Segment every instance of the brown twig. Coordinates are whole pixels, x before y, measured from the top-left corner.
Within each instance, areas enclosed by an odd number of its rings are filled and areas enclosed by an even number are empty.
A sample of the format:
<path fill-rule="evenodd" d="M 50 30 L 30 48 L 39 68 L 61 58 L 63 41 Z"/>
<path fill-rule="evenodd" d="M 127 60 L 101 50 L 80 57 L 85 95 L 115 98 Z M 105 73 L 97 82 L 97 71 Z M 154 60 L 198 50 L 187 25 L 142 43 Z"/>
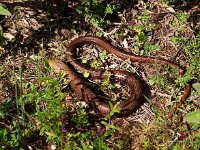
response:
<path fill-rule="evenodd" d="M 183 96 L 182 96 L 180 101 L 179 102 L 168 115 L 167 118 L 170 119 L 174 114 L 177 110 L 188 97 L 190 94 L 191 89 L 191 85 L 189 82 L 186 86 L 186 88 L 185 88 Z"/>

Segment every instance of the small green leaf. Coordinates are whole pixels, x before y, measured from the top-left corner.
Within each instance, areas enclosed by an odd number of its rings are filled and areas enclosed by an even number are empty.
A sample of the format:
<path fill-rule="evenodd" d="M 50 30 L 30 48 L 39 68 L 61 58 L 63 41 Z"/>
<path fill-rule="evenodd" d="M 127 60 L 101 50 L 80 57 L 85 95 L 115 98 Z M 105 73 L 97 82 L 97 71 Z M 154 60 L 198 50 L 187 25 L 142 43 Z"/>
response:
<path fill-rule="evenodd" d="M 187 121 L 189 123 L 200 123 L 200 110 L 195 111 L 190 113 L 187 113 L 184 117 L 184 121 Z"/>
<path fill-rule="evenodd" d="M 103 79 L 101 83 L 102 86 L 108 86 L 110 83 L 110 78 L 112 74 L 110 74 L 112 73 L 106 70 L 104 73 L 105 77 Z"/>
<path fill-rule="evenodd" d="M 153 79 L 151 79 L 150 78 L 149 83 L 151 86 L 155 84 L 155 80 Z"/>
<path fill-rule="evenodd" d="M 100 63 L 98 60 L 93 60 L 93 62 L 92 60 L 90 64 L 91 66 L 92 67 L 96 68 L 100 67 L 101 64 Z"/>
<path fill-rule="evenodd" d="M 83 9 L 79 8 L 76 8 L 76 10 L 78 14 L 82 14 L 83 13 Z"/>
<path fill-rule="evenodd" d="M 85 58 L 83 58 L 82 61 L 83 64 L 86 64 L 87 63 L 87 59 Z"/>
<path fill-rule="evenodd" d="M 93 3 L 96 4 L 97 2 L 97 0 L 93 0 Z"/>
<path fill-rule="evenodd" d="M 88 148 L 84 142 L 81 142 L 83 149 L 84 150 L 88 150 Z"/>
<path fill-rule="evenodd" d="M 11 13 L 6 9 L 0 5 L 0 15 L 11 15 Z"/>
<path fill-rule="evenodd" d="M 102 124 L 108 128 L 111 129 L 118 130 L 119 128 L 111 124 L 104 121 L 101 121 L 101 125 Z"/>
<path fill-rule="evenodd" d="M 200 92 L 200 83 L 196 83 L 192 84 L 193 88 L 198 92 Z"/>
<path fill-rule="evenodd" d="M 105 62 L 105 61 L 108 57 L 105 49 L 104 51 L 99 54 L 100 57 L 103 62 Z"/>
<path fill-rule="evenodd" d="M 115 9 L 114 6 L 114 5 L 107 4 L 106 8 L 105 13 L 110 14 L 112 14 L 114 9 Z"/>
<path fill-rule="evenodd" d="M 91 73 L 85 72 L 84 71 L 83 76 L 86 78 L 88 78 L 90 74 Z"/>
<path fill-rule="evenodd" d="M 45 132 L 46 135 L 56 138 L 57 137 L 54 133 L 50 132 Z"/>

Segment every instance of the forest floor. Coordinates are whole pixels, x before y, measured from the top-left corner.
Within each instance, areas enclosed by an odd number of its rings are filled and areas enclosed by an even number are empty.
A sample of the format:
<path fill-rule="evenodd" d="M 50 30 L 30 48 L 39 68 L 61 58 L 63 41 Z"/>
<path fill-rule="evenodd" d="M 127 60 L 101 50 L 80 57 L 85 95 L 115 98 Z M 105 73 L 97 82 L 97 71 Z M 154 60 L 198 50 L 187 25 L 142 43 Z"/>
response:
<path fill-rule="evenodd" d="M 100 2 L 87 0 L 83 2 L 70 0 L 55 2 L 33 0 L 24 2 L 14 2 L 4 1 L 0 2 L 10 11 L 11 15 L 7 16 L 0 16 L 0 97 L 0 149 L 46 149 L 50 150 L 57 149 L 81 149 L 112 150 L 128 149 L 138 150 L 142 149 L 149 150 L 158 149 L 187 150 L 192 149 L 196 150 L 200 149 L 200 127 L 198 119 L 192 123 L 185 122 L 184 116 L 189 113 L 200 109 L 199 83 L 200 65 L 200 5 L 198 1 L 171 2 L 170 0 L 161 0 L 133 1 L 127 0 L 121 1 L 117 0 Z M 128 60 L 122 60 L 116 56 L 108 53 L 95 45 L 86 45 L 79 49 L 80 53 L 77 59 L 95 68 L 124 70 L 139 75 L 150 89 L 151 95 L 141 107 L 131 114 L 124 117 L 102 117 L 83 101 L 78 99 L 64 74 L 55 74 L 49 66 L 48 60 L 57 59 L 65 62 L 65 55 L 66 47 L 73 39 L 86 35 L 91 35 L 101 37 L 108 40 L 114 46 L 124 51 L 139 55 L 152 56 L 170 60 L 188 69 L 183 76 L 179 76 L 179 70 L 169 65 L 133 63 Z M 114 101 L 124 96 L 125 98 L 129 96 L 129 90 L 125 85 L 118 83 L 109 83 L 108 78 L 95 85 L 96 89 L 101 89 Z M 167 116 L 180 100 L 186 85 L 189 81 L 192 86 L 190 95 L 177 110 L 169 120 Z M 119 90 L 113 90 L 115 86 Z"/>

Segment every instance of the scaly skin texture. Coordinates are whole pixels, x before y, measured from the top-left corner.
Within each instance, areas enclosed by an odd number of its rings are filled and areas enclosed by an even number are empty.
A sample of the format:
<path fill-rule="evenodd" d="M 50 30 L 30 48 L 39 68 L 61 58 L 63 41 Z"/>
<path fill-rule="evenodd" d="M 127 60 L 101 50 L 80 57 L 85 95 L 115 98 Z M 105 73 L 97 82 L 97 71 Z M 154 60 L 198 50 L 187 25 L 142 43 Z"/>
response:
<path fill-rule="evenodd" d="M 87 84 L 86 86 L 84 79 L 83 79 L 76 74 L 69 66 L 58 60 L 51 60 L 50 59 L 49 64 L 57 73 L 61 71 L 66 72 L 67 75 L 70 82 L 71 87 L 73 88 L 79 98 L 84 100 L 96 110 L 101 114 L 105 116 L 110 113 L 110 108 L 108 103 L 103 100 L 97 95 L 95 93 Z M 118 108 L 120 111 L 119 116 L 124 116 L 129 114 L 139 107 L 142 103 L 144 100 L 144 89 L 141 81 L 137 75 L 135 74 L 131 74 L 131 73 L 119 70 L 111 70 L 109 71 L 113 74 L 112 79 L 123 82 L 131 89 L 131 91 L 129 99 L 125 101 L 123 101 L 119 104 Z M 105 75 L 101 72 L 104 70 L 93 70 L 92 74 L 96 80 L 97 79 L 102 80 Z"/>
<path fill-rule="evenodd" d="M 75 39 L 67 46 L 66 57 L 67 62 L 71 65 L 77 70 L 90 73 L 90 74 L 93 79 L 97 79 L 102 80 L 104 76 L 103 72 L 105 71 L 101 69 L 94 69 L 90 67 L 85 66 L 78 62 L 76 58 L 76 48 L 77 48 L 86 44 L 93 44 L 98 46 L 103 49 L 104 49 L 110 53 L 112 53 L 124 60 L 129 58 L 131 62 L 148 63 L 154 63 L 162 65 L 168 64 L 175 67 L 179 68 L 181 76 L 185 73 L 186 69 L 183 67 L 171 61 L 160 58 L 143 56 L 139 56 L 134 54 L 123 51 L 115 47 L 105 40 L 101 38 L 92 36 L 82 36 Z M 109 104 L 96 95 L 94 91 L 88 86 L 84 84 L 84 80 L 77 75 L 69 66 L 60 61 L 56 60 L 50 60 L 49 65 L 56 70 L 62 70 L 67 73 L 70 81 L 70 84 L 75 91 L 78 97 L 84 100 L 89 104 L 96 110 L 101 114 L 105 116 L 110 113 L 110 109 Z M 123 82 L 130 88 L 131 92 L 129 99 L 125 101 L 121 101 L 118 108 L 121 112 L 117 115 L 123 116 L 128 115 L 138 108 L 144 101 L 144 95 L 147 96 L 147 92 L 144 87 L 143 84 L 137 75 L 125 71 L 117 70 L 109 70 L 111 73 L 114 80 Z M 180 101 L 176 107 L 172 111 L 168 116 L 170 119 L 174 113 L 177 109 L 189 95 L 191 87 L 190 84 L 188 84 Z"/>

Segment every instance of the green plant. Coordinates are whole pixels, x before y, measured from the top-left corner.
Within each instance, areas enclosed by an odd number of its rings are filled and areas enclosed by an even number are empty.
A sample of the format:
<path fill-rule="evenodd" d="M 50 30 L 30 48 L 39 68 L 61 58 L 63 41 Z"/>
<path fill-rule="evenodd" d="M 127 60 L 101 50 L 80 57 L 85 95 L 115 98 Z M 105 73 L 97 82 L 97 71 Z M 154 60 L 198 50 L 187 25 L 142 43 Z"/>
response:
<path fill-rule="evenodd" d="M 187 113 L 184 117 L 184 121 L 187 121 L 189 123 L 200 123 L 200 110 L 198 110 L 193 112 Z"/>
<path fill-rule="evenodd" d="M 104 49 L 103 51 L 99 53 L 99 59 L 94 59 L 94 58 L 90 60 L 88 60 L 89 58 L 84 57 L 81 59 L 83 64 L 87 64 L 88 63 L 92 68 L 99 69 L 103 66 L 102 63 L 103 61 L 103 63 L 107 61 L 105 60 L 108 60 L 108 56 L 106 51 Z M 104 77 L 102 81 L 101 79 L 100 88 L 101 89 L 113 89 L 114 87 L 114 85 L 110 82 L 111 76 L 112 74 L 108 71 L 106 70 L 104 73 Z M 83 75 L 86 78 L 88 78 L 90 74 L 88 72 L 84 72 Z"/>
<path fill-rule="evenodd" d="M 200 83 L 195 83 L 193 84 L 192 85 L 195 90 L 196 90 L 197 94 L 200 93 Z"/>
<path fill-rule="evenodd" d="M 12 14 L 7 10 L 9 9 L 7 9 L 1 5 L 1 2 L 0 4 L 0 15 L 6 15 L 4 16 L 10 15 Z"/>
<path fill-rule="evenodd" d="M 189 57 L 189 59 L 187 59 L 187 63 L 190 64 L 188 68 L 187 69 L 186 73 L 181 77 L 180 77 L 175 81 L 178 83 L 183 87 L 184 86 L 194 78 L 194 76 L 198 76 L 198 75 L 200 72 L 200 66 L 199 62 L 200 58 L 199 59 L 200 53 L 199 49 L 200 47 L 200 35 L 198 31 L 196 38 L 192 39 L 186 38 L 188 37 L 177 37 L 179 36 L 172 37 L 172 40 L 176 43 L 182 43 L 182 46 L 186 53 Z"/>
<path fill-rule="evenodd" d="M 164 89 L 162 90 L 167 90 L 168 86 L 169 88 L 170 82 L 168 80 L 160 75 L 156 75 L 158 76 L 151 76 L 149 80 L 149 84 L 152 85 L 160 86 L 158 87 Z"/>
<path fill-rule="evenodd" d="M 20 116 L 15 119 L 12 119 L 8 125 L 2 122 L 0 122 L 0 123 L 5 127 L 0 129 L 0 136 L 2 140 L 2 141 L 0 144 L 0 148 L 5 149 L 9 148 L 20 147 L 20 144 L 23 139 L 23 138 L 27 136 L 26 131 L 24 127 L 25 126 L 27 125 L 25 121 L 25 111 L 24 107 L 25 105 L 22 101 L 22 91 L 23 93 L 22 86 L 22 67 L 20 67 L 20 89 L 18 92 L 18 83 L 16 77 L 15 80 L 15 96 L 16 110 L 16 115 L 18 116 Z M 0 103 L 0 109 L 2 106 L 2 113 L 1 117 L 5 119 L 11 114 L 5 111 L 8 110 L 6 111 L 10 110 L 13 107 L 15 107 L 13 104 L 12 100 L 11 100 L 6 103 Z"/>
<path fill-rule="evenodd" d="M 189 124 L 190 124 L 191 128 L 195 130 L 198 130 L 200 127 L 200 110 L 197 110 L 186 114 L 183 119 L 185 121 Z"/>
<path fill-rule="evenodd" d="M 77 131 L 79 132 L 71 133 L 67 131 L 64 137 L 65 149 L 82 149 L 86 150 L 98 149 L 102 150 L 107 149 L 105 150 L 109 150 L 111 149 L 107 146 L 106 139 L 110 136 L 112 136 L 115 131 L 120 129 L 111 124 L 110 120 L 113 115 L 114 114 L 118 112 L 117 107 L 118 104 L 114 105 L 116 106 L 111 105 L 111 110 L 110 114 L 107 115 L 101 123 L 101 124 L 105 126 L 106 130 L 105 131 L 102 135 L 98 136 L 94 135 L 87 131 L 83 132 Z M 88 119 L 87 114 L 84 113 L 85 119 L 81 119 L 77 122 L 76 118 L 75 120 L 76 124 L 82 125 L 77 127 L 82 128 L 83 128 L 85 123 L 86 127 L 90 125 Z M 76 114 L 79 115 L 81 114 Z M 81 116 L 76 116 L 79 117 Z"/>
<path fill-rule="evenodd" d="M 85 109 L 83 108 L 79 108 L 77 111 L 76 115 L 74 116 L 73 121 L 78 128 L 82 128 L 87 127 L 90 125 L 88 115 Z"/>
<path fill-rule="evenodd" d="M 96 148 L 101 149 L 110 149 L 108 145 L 107 140 L 114 132 L 118 130 L 110 121 L 111 117 L 118 112 L 117 108 L 118 104 L 114 105 L 110 104 L 111 108 L 111 111 L 109 115 L 107 115 L 101 123 L 106 129 L 104 133 L 99 136 L 93 134 L 86 129 L 91 126 L 88 115 L 85 108 L 79 107 L 75 113 L 70 116 L 64 106 L 63 100 L 66 94 L 62 92 L 62 88 L 61 83 L 64 79 L 64 75 L 60 74 L 58 75 L 57 79 L 52 79 L 48 74 L 49 69 L 45 64 L 47 63 L 42 61 L 43 65 L 37 64 L 38 68 L 37 73 L 38 80 L 35 84 L 31 83 L 28 83 L 28 86 L 24 83 L 22 84 L 23 69 L 20 69 L 20 91 L 17 92 L 18 89 L 16 85 L 16 92 L 20 95 L 16 95 L 16 99 L 17 113 L 20 118 L 8 125 L 4 124 L 0 130 L 0 137 L 2 141 L 0 143 L 0 149 L 17 148 L 24 148 L 24 145 L 26 145 L 26 139 L 36 137 L 43 137 L 47 140 L 45 141 L 55 143 L 57 147 L 65 149 L 91 149 L 91 150 Z M 71 128 L 68 128 L 68 123 L 69 119 L 71 122 Z M 24 91 L 23 88 L 28 87 L 28 90 Z M 1 115 L 6 119 L 6 114 Z M 41 67 L 46 69 L 41 70 Z M 31 110 L 27 109 L 28 106 Z"/>
<path fill-rule="evenodd" d="M 132 26 L 131 28 L 136 32 L 135 37 L 134 35 L 135 42 L 134 47 L 134 51 L 139 54 L 139 52 L 140 54 L 142 49 L 143 51 L 143 55 L 149 55 L 153 52 L 159 50 L 160 50 L 160 46 L 157 44 L 150 43 L 148 40 L 148 36 L 144 33 L 146 32 L 151 28 L 152 24 L 148 24 L 148 17 L 144 17 L 143 20 L 145 21 L 145 25 Z M 146 13 L 145 16 L 147 15 Z"/>
<path fill-rule="evenodd" d="M 176 14 L 176 18 L 182 23 L 186 23 L 186 22 L 188 18 L 188 14 L 185 12 L 181 12 Z"/>
<path fill-rule="evenodd" d="M 41 77 L 42 73 L 38 74 L 40 83 L 39 85 L 29 84 L 29 89 L 27 94 L 23 90 L 24 87 L 28 87 L 24 84 L 22 84 L 22 77 L 23 73 L 21 68 L 20 70 L 20 90 L 18 91 L 17 81 L 16 84 L 16 96 L 15 94 L 16 100 L 16 106 L 17 118 L 9 125 L 5 125 L 1 128 L 0 133 L 0 137 L 1 136 L 3 140 L 0 144 L 1 147 L 10 148 L 14 148 L 18 147 L 24 143 L 23 139 L 30 138 L 31 135 L 34 135 L 37 130 L 33 129 L 37 126 L 40 130 L 40 135 L 47 135 L 47 141 L 55 140 L 57 144 L 62 143 L 61 135 L 62 136 L 61 116 L 64 114 L 65 110 L 64 110 L 61 102 L 65 95 L 65 94 L 61 92 L 61 86 L 59 82 L 48 77 L 47 76 Z M 31 111 L 27 110 L 27 106 L 33 110 Z M 10 114 L 5 114 L 4 117 L 5 118 Z"/>
<path fill-rule="evenodd" d="M 18 147 L 20 144 L 21 139 L 22 141 L 21 133 L 23 132 L 21 129 L 21 132 L 17 122 L 15 121 L 13 121 L 12 124 L 11 123 L 8 127 L 7 125 L 6 128 L 1 128 L 0 131 L 0 139 L 1 137 L 0 147 L 1 149 L 5 149 L 9 148 Z"/>
<path fill-rule="evenodd" d="M 148 6 L 148 7 L 152 8 L 151 3 L 146 3 L 148 4 L 145 4 L 143 13 L 140 17 L 139 15 L 139 21 L 140 19 L 141 23 L 133 26 L 131 26 L 131 28 L 135 33 L 134 37 L 135 41 L 134 47 L 134 51 L 139 54 L 142 52 L 142 55 L 149 55 L 153 52 L 160 50 L 160 48 L 159 44 L 155 44 L 150 41 L 149 40 L 148 35 L 146 33 L 150 32 L 155 28 L 155 24 L 150 22 L 150 14 L 148 12 L 146 7 Z"/>
<path fill-rule="evenodd" d="M 196 133 L 194 136 L 192 147 L 194 150 L 196 150 L 200 149 L 200 144 L 199 146 L 200 140 L 200 133 Z"/>
<path fill-rule="evenodd" d="M 82 7 L 81 9 L 80 7 L 76 9 L 79 14 L 83 14 L 85 15 L 88 20 L 89 18 L 90 23 L 94 26 L 104 26 L 108 24 L 108 20 L 107 22 L 105 19 L 108 14 L 112 14 L 115 9 L 115 6 L 111 4 L 106 4 L 106 7 L 102 2 L 98 2 L 97 0 L 85 0 L 84 5 L 83 9 Z"/>
<path fill-rule="evenodd" d="M 114 106 L 110 103 L 109 102 L 111 111 L 107 116 L 106 115 L 103 121 L 101 121 L 101 124 L 105 126 L 106 128 L 106 130 L 104 134 L 99 137 L 95 137 L 94 144 L 94 149 L 106 150 L 110 150 L 110 149 L 105 143 L 107 137 L 112 136 L 115 131 L 118 130 L 119 130 L 119 128 L 113 125 L 110 121 L 111 117 L 116 113 L 119 113 L 119 110 L 117 108 L 119 104 L 120 103 L 116 103 Z"/>
<path fill-rule="evenodd" d="M 65 95 L 63 92 L 61 92 L 62 87 L 61 86 L 57 80 L 54 80 L 48 77 L 42 77 L 40 80 L 42 81 L 45 88 L 44 90 L 38 91 L 37 91 L 35 86 L 33 84 L 32 87 L 32 92 L 24 96 L 27 98 L 31 101 L 34 101 L 36 109 L 35 113 L 31 115 L 32 118 L 41 124 L 40 130 L 40 134 L 42 135 L 46 134 L 48 135 L 47 140 L 52 140 L 57 139 L 55 140 L 59 143 L 63 141 L 59 137 L 62 136 L 61 120 L 61 116 L 63 116 L 65 112 L 63 108 L 63 103 L 62 101 Z M 43 107 L 42 111 L 41 107 Z M 47 134 L 47 133 L 51 133 L 51 134 Z M 51 136 L 52 133 L 53 136 Z"/>

